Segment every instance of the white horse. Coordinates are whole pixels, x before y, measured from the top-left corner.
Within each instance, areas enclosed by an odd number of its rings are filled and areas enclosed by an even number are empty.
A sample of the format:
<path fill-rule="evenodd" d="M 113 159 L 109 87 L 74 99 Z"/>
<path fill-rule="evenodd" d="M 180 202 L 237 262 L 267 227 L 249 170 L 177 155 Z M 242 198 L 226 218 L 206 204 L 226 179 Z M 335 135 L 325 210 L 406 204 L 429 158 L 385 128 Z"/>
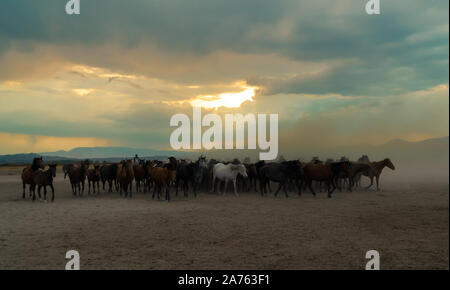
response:
<path fill-rule="evenodd" d="M 241 174 L 244 178 L 248 177 L 246 169 L 244 165 L 240 164 L 230 164 L 226 165 L 222 163 L 217 163 L 219 164 L 214 165 L 213 172 L 212 188 L 211 192 L 214 192 L 215 180 L 218 179 L 225 182 L 223 194 L 225 195 L 227 187 L 229 181 L 233 182 L 235 196 L 239 196 L 236 190 L 236 181 L 238 174 Z"/>

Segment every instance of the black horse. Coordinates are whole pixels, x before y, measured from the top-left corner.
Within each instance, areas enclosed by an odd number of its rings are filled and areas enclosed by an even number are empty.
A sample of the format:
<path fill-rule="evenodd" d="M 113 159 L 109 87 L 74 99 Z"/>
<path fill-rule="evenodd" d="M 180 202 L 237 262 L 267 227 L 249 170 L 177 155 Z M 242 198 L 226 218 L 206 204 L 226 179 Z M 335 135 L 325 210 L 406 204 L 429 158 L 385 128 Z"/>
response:
<path fill-rule="evenodd" d="M 103 190 L 105 190 L 105 183 L 108 182 L 109 186 L 109 192 L 113 192 L 112 191 L 113 182 L 117 188 L 117 175 L 118 165 L 116 164 L 112 164 L 108 165 L 103 165 L 100 169 L 100 174 L 103 187 Z"/>
<path fill-rule="evenodd" d="M 291 179 L 295 182 L 298 189 L 298 194 L 301 195 L 301 191 L 300 180 L 302 176 L 302 167 L 299 161 L 295 160 L 291 161 L 286 161 L 279 163 L 271 163 L 266 165 L 259 170 L 260 186 L 260 192 L 262 197 L 267 192 L 266 185 L 270 184 L 270 181 L 278 182 L 279 185 L 275 193 L 276 197 L 281 188 L 283 188 L 286 197 L 288 197 L 286 186 Z"/>
<path fill-rule="evenodd" d="M 176 196 L 178 193 L 178 186 L 181 185 L 184 192 L 184 196 L 188 198 L 189 183 L 191 183 L 195 198 L 197 195 L 197 188 L 201 186 L 203 180 L 204 174 L 207 168 L 206 159 L 202 155 L 196 162 L 192 162 L 188 163 L 187 162 L 183 162 L 179 164 L 177 169 L 176 184 Z"/>

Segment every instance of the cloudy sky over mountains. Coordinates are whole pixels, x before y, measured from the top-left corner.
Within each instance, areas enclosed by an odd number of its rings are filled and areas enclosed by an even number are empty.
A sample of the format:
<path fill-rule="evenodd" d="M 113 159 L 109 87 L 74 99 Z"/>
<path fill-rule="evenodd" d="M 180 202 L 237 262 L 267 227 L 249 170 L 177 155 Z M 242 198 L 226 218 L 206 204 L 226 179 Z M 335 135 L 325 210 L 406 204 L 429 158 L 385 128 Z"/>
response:
<path fill-rule="evenodd" d="M 206 107 L 222 105 L 208 110 L 220 113 L 278 113 L 280 120 L 280 151 L 297 150 L 302 147 L 328 146 L 365 143 L 380 144 L 396 137 L 412 141 L 449 135 L 448 84 L 449 2 L 445 0 L 423 1 L 381 1 L 381 15 L 367 15 L 364 9 L 365 1 L 355 0 L 322 1 L 208 0 L 107 0 L 81 1 L 81 15 L 65 15 L 65 1 L 57 0 L 34 1 L 20 0 L 2 0 L 0 12 L 0 153 L 53 151 L 81 146 L 105 146 L 118 145 L 146 148 L 169 149 L 170 117 L 177 113 L 192 114 L 192 104 L 201 102 Z M 227 108 L 237 103 L 239 107 Z"/>

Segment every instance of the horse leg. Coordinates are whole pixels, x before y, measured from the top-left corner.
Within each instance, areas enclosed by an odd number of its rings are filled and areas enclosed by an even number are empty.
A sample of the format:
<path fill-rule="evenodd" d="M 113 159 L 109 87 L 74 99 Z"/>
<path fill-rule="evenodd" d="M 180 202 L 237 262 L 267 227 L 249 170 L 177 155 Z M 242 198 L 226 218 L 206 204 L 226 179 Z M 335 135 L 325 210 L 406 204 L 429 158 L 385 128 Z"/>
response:
<path fill-rule="evenodd" d="M 184 197 L 187 198 L 188 196 L 188 192 L 189 188 L 188 186 L 188 182 L 186 179 L 183 183 Z"/>
<path fill-rule="evenodd" d="M 213 176 L 212 182 L 212 186 L 211 193 L 214 193 L 215 182 L 215 178 L 217 177 Z"/>
<path fill-rule="evenodd" d="M 91 183 L 91 181 L 88 181 L 88 195 L 90 195 Z"/>
<path fill-rule="evenodd" d="M 296 183 L 298 190 L 298 194 L 300 197 L 302 193 L 301 191 L 303 180 L 298 180 L 297 178 Z"/>
<path fill-rule="evenodd" d="M 39 200 L 41 200 L 41 190 L 42 186 L 40 184 L 38 187 L 38 192 Z"/>
<path fill-rule="evenodd" d="M 35 201 L 36 197 L 35 190 L 32 190 L 32 185 L 30 185 L 30 195 L 32 191 L 32 200 Z"/>
<path fill-rule="evenodd" d="M 225 197 L 227 189 L 228 185 L 228 181 L 226 178 L 224 181 L 224 185 L 223 194 Z"/>
<path fill-rule="evenodd" d="M 283 189 L 285 193 L 286 198 L 288 198 L 288 193 L 286 187 L 290 184 L 288 183 L 287 185 L 286 181 L 283 186 Z"/>
<path fill-rule="evenodd" d="M 55 193 L 54 187 L 53 184 L 50 184 L 50 187 L 52 191 L 52 197 L 51 201 L 53 202 L 54 201 Z"/>
<path fill-rule="evenodd" d="M 23 189 L 22 198 L 25 199 L 25 197 L 26 185 L 24 181 L 23 184 Z"/>
<path fill-rule="evenodd" d="M 46 185 L 42 186 L 44 187 L 44 201 L 47 201 L 46 195 L 47 195 Z"/>
<path fill-rule="evenodd" d="M 309 189 L 310 190 L 314 197 L 316 197 L 316 194 L 312 186 L 312 180 L 307 180 L 307 181 L 306 183 Z"/>
<path fill-rule="evenodd" d="M 352 176 L 348 178 L 348 186 L 349 184 L 348 191 L 351 192 L 352 192 L 352 189 L 355 183 L 353 178 Z"/>
<path fill-rule="evenodd" d="M 376 176 L 376 181 L 377 191 L 381 190 L 379 188 L 379 175 Z"/>
<path fill-rule="evenodd" d="M 260 180 L 260 193 L 262 198 L 264 195 L 264 184 L 263 186 L 264 182 L 261 177 Z"/>
<path fill-rule="evenodd" d="M 277 197 L 278 193 L 280 190 L 283 184 L 281 183 L 283 182 L 279 182 L 279 185 L 275 193 L 274 194 L 275 197 Z"/>
<path fill-rule="evenodd" d="M 368 178 L 370 178 L 370 185 L 365 188 L 366 190 L 370 188 L 373 184 L 373 175 L 372 175 Z"/>
<path fill-rule="evenodd" d="M 239 195 L 236 190 L 236 179 L 233 180 L 234 192 L 237 197 L 239 197 Z"/>
<path fill-rule="evenodd" d="M 170 202 L 170 193 L 169 184 L 167 184 L 166 187 L 166 198 L 167 202 Z"/>
<path fill-rule="evenodd" d="M 333 179 L 330 181 L 332 182 L 328 181 L 328 198 L 331 198 L 332 196 L 332 194 L 336 188 L 336 186 Z M 330 189 L 330 182 L 331 184 L 332 189 L 330 191 L 329 187 Z"/>

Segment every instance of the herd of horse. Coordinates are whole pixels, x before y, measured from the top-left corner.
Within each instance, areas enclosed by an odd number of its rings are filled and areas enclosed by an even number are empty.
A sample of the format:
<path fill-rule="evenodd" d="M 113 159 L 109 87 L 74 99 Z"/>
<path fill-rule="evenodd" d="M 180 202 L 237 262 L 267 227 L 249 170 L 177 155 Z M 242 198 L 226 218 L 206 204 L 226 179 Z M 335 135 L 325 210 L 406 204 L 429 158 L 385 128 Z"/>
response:
<path fill-rule="evenodd" d="M 85 189 L 85 182 L 88 181 L 88 194 L 91 194 L 91 187 L 94 194 L 100 194 L 100 183 L 104 191 L 112 192 L 117 191 L 125 197 L 132 197 L 132 184 L 135 183 L 135 192 L 149 192 L 153 189 L 152 199 L 156 195 L 159 200 L 165 193 L 165 200 L 170 201 L 170 188 L 174 189 L 177 194 L 180 188 L 186 198 L 190 188 L 196 198 L 198 191 L 214 192 L 222 188 L 222 194 L 226 194 L 230 182 L 232 183 L 234 194 L 239 197 L 238 192 L 259 192 L 262 197 L 271 190 L 271 183 L 279 184 L 274 193 L 276 197 L 280 190 L 284 191 L 286 198 L 289 191 L 297 191 L 299 196 L 308 189 L 315 197 L 317 191 L 325 190 L 330 198 L 335 189 L 342 190 L 345 186 L 349 192 L 354 187 L 361 187 L 360 181 L 362 176 L 367 176 L 370 180 L 370 185 L 366 189 L 372 187 L 375 177 L 377 189 L 379 191 L 379 181 L 382 170 L 387 167 L 395 171 L 395 167 L 388 157 L 380 161 L 371 162 L 365 154 L 356 161 L 351 161 L 344 157 L 337 161 L 329 159 L 324 162 L 315 157 L 309 162 L 302 162 L 298 160 L 271 162 L 259 161 L 255 163 L 241 162 L 236 158 L 231 162 L 223 162 L 201 156 L 196 161 L 178 160 L 171 156 L 167 162 L 151 160 L 123 160 L 117 163 L 91 165 L 89 159 L 63 166 L 64 178 L 69 178 L 73 195 L 81 196 Z M 50 164 L 46 170 L 42 157 L 36 157 L 31 165 L 23 169 L 22 176 L 23 192 L 21 197 L 25 198 L 26 185 L 29 185 L 30 196 L 36 200 L 36 186 L 41 200 L 41 189 L 44 188 L 44 197 L 46 201 L 47 185 L 52 189 L 52 201 L 54 201 L 54 194 L 53 179 L 56 175 L 56 164 Z"/>

